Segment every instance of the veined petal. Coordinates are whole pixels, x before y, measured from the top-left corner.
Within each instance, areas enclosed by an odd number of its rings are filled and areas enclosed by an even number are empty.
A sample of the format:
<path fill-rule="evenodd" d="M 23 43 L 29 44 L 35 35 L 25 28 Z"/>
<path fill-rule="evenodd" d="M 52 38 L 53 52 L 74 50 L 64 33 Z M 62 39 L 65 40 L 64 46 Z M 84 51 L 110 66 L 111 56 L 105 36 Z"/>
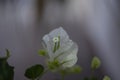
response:
<path fill-rule="evenodd" d="M 77 60 L 77 56 L 78 48 L 77 44 L 75 43 L 71 40 L 70 40 L 68 35 L 65 30 L 61 27 L 56 29 L 55 29 L 48 34 L 43 37 L 43 40 L 46 46 L 46 49 L 48 53 L 49 57 L 49 61 L 53 61 L 57 59 L 62 65 L 60 66 L 64 68 L 68 67 L 71 67 L 76 64 Z M 55 47 L 58 46 L 60 47 Z"/>
<path fill-rule="evenodd" d="M 60 38 L 66 40 L 64 39 L 69 39 L 69 37 L 65 30 L 61 27 L 56 29 L 55 29 L 48 34 L 52 39 L 55 37 L 61 36 L 60 37 Z"/>
<path fill-rule="evenodd" d="M 67 45 L 70 46 L 69 44 L 70 44 L 69 36 L 68 35 L 65 30 L 61 27 L 56 29 L 55 29 L 48 34 L 46 34 L 43 38 L 44 43 L 45 42 L 49 56 L 53 58 L 53 57 L 58 56 L 54 54 L 53 51 L 54 47 L 54 43 L 53 39 L 56 37 L 60 36 L 60 50 L 58 49 L 57 53 L 61 53 L 60 52 L 65 50 L 63 49 L 67 49 Z"/>
<path fill-rule="evenodd" d="M 53 57 L 52 50 L 52 46 L 51 48 L 52 44 L 51 41 L 48 35 L 45 35 L 43 38 L 44 43 L 45 43 L 48 54 L 48 55 L 51 59 Z"/>
<path fill-rule="evenodd" d="M 65 53 L 66 55 L 66 51 L 67 53 L 69 49 L 70 50 L 73 45 L 73 44 L 72 40 L 68 40 L 67 42 L 62 44 L 59 49 L 58 49 L 54 55 L 54 57 L 56 57 L 64 54 Z"/>
<path fill-rule="evenodd" d="M 74 43 L 70 49 L 65 52 L 60 56 L 58 57 L 59 61 L 63 62 L 67 62 L 63 64 L 63 67 L 71 67 L 76 64 L 76 63 L 78 59 L 77 60 L 78 47 L 76 43 Z"/>
<path fill-rule="evenodd" d="M 78 59 L 76 55 L 71 54 L 69 55 L 64 59 L 64 60 L 67 62 L 63 64 L 62 67 L 64 68 L 71 67 L 75 65 Z"/>

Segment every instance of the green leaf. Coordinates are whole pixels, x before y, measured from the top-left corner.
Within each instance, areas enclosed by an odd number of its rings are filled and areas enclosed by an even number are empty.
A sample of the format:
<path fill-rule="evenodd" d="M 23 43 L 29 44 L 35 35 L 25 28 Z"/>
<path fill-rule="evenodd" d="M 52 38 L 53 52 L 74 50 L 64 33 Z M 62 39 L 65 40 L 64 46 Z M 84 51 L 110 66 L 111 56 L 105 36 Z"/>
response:
<path fill-rule="evenodd" d="M 101 63 L 100 59 L 99 58 L 95 56 L 96 57 L 93 57 L 91 64 L 91 68 L 94 70 L 100 67 Z"/>
<path fill-rule="evenodd" d="M 0 58 L 0 80 L 13 80 L 14 78 L 14 67 L 10 66 L 7 61 L 8 58 L 10 53 L 9 52 L 7 49 L 6 53 L 7 57 L 4 57 Z"/>
<path fill-rule="evenodd" d="M 35 65 L 31 67 L 26 70 L 24 75 L 28 78 L 33 80 L 41 76 L 42 76 L 42 74 L 44 71 L 44 67 L 42 65 L 36 64 L 38 65 Z"/>
<path fill-rule="evenodd" d="M 47 53 L 46 50 L 39 50 L 38 53 L 40 56 L 46 56 Z"/>
<path fill-rule="evenodd" d="M 112 79 L 108 76 L 104 76 L 103 80 L 110 80 Z"/>

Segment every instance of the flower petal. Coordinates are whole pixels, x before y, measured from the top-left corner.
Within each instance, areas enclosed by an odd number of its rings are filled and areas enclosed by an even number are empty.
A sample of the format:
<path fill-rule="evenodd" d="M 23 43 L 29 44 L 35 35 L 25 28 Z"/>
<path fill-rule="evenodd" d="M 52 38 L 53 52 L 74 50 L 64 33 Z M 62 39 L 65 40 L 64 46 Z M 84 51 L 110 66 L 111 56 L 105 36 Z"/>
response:
<path fill-rule="evenodd" d="M 63 54 L 63 53 L 68 52 L 68 50 L 70 50 L 73 45 L 73 41 L 72 40 L 68 40 L 67 42 L 62 44 L 59 49 L 58 49 L 54 55 L 54 57 L 56 57 Z M 66 53 L 66 54 L 67 54 L 68 53 Z"/>
<path fill-rule="evenodd" d="M 78 51 L 78 47 L 76 43 L 74 43 L 70 49 L 63 53 L 65 54 L 61 55 L 58 59 L 59 59 L 59 61 L 63 62 L 67 62 L 63 64 L 63 67 L 71 67 L 76 64 L 77 60 L 78 60 L 77 55 Z"/>
<path fill-rule="evenodd" d="M 69 37 L 65 30 L 61 27 L 56 29 L 55 29 L 49 33 L 49 36 L 53 39 L 55 37 L 61 36 L 60 37 L 61 39 L 65 39 L 64 40 L 69 38 Z"/>
<path fill-rule="evenodd" d="M 53 51 L 54 45 L 53 38 L 60 36 L 60 48 L 61 48 L 58 52 L 57 50 L 58 54 L 60 51 L 65 51 L 62 49 L 66 49 L 67 47 L 68 46 L 66 45 L 71 46 L 67 44 L 69 44 L 68 41 L 69 43 L 69 37 L 65 30 L 61 27 L 56 29 L 55 29 L 48 34 L 46 34 L 43 38 L 43 42 L 44 40 L 48 53 L 48 54 L 50 57 L 51 58 L 55 57 L 54 53 L 53 55 Z"/>
<path fill-rule="evenodd" d="M 45 43 L 48 54 L 51 59 L 53 55 L 52 53 L 52 49 L 51 45 L 52 43 L 48 35 L 45 35 L 43 38 L 44 43 Z"/>
<path fill-rule="evenodd" d="M 66 61 L 69 61 L 67 62 L 62 65 L 63 67 L 64 68 L 71 67 L 75 65 L 78 59 L 76 55 L 71 54 L 66 57 Z"/>
<path fill-rule="evenodd" d="M 43 37 L 43 41 L 45 42 L 46 48 L 50 59 L 48 60 L 53 60 L 57 59 L 60 63 L 64 63 L 62 65 L 62 67 L 66 68 L 67 67 L 71 67 L 76 64 L 77 60 L 77 56 L 78 48 L 77 44 L 75 43 L 71 40 L 70 40 L 68 35 L 65 30 L 61 27 L 56 29 L 55 29 L 48 34 Z M 52 40 L 56 37 L 60 37 L 60 47 L 54 52 L 53 52 L 55 44 L 56 43 Z"/>

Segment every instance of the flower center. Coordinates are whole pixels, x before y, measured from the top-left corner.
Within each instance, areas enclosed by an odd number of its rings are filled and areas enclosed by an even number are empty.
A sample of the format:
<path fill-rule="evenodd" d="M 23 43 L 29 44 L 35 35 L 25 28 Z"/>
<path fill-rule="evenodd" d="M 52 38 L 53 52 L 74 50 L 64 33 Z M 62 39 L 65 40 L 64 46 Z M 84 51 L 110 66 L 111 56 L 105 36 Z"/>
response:
<path fill-rule="evenodd" d="M 54 44 L 53 53 L 54 53 L 59 49 L 60 45 L 60 36 L 56 37 L 54 37 L 53 40 Z"/>
<path fill-rule="evenodd" d="M 54 43 L 59 42 L 59 37 L 54 37 L 53 40 Z"/>

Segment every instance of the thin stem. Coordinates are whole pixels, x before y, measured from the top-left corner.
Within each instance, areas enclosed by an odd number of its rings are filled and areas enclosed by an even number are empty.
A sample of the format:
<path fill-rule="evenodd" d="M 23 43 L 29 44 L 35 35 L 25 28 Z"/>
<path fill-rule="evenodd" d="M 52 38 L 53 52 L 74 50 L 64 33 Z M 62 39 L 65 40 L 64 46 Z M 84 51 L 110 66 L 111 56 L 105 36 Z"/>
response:
<path fill-rule="evenodd" d="M 63 74 L 61 74 L 62 78 L 61 80 L 64 80 L 65 79 L 65 75 Z"/>
<path fill-rule="evenodd" d="M 65 80 L 65 74 L 63 73 L 61 73 L 61 80 Z"/>

